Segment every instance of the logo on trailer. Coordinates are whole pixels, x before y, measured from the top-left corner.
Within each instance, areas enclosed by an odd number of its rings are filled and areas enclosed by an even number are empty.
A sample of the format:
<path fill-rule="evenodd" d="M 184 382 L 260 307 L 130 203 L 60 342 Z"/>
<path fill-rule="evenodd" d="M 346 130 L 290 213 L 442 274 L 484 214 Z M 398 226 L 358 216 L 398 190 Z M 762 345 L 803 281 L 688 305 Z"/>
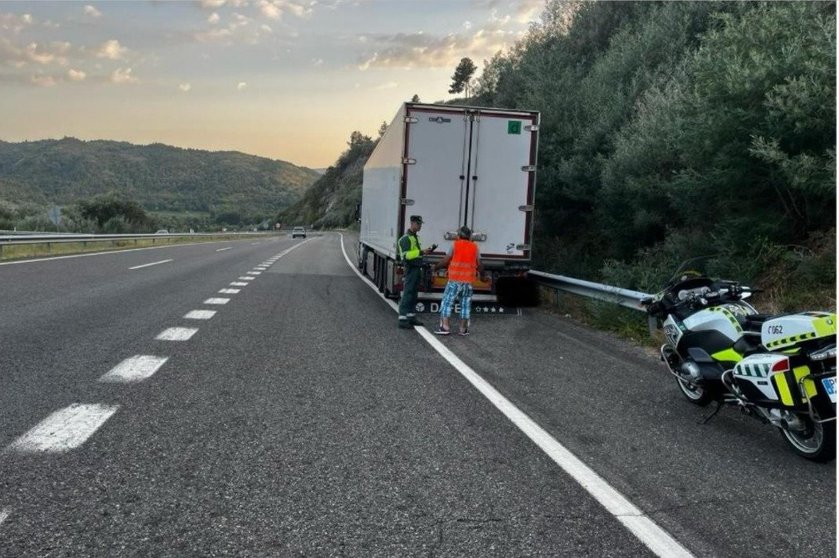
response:
<path fill-rule="evenodd" d="M 452 119 L 439 116 L 437 117 L 429 117 L 428 121 L 432 122 L 439 123 L 450 123 Z"/>

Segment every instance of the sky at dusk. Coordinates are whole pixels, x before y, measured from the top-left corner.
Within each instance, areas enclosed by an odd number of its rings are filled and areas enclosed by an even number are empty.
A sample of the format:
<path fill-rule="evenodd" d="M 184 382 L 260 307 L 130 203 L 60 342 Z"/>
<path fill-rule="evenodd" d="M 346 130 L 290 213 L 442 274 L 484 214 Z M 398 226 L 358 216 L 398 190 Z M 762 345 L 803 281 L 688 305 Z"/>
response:
<path fill-rule="evenodd" d="M 0 140 L 15 142 L 69 136 L 87 140 L 104 139 L 144 144 L 156 142 L 208 150 L 236 150 L 316 168 L 330 166 L 344 148 L 353 129 L 375 136 L 381 121 L 390 121 L 400 103 L 418 94 L 424 103 L 447 99 L 454 68 L 463 56 L 471 57 L 480 70 L 492 55 L 513 45 L 539 16 L 545 0 L 210 0 L 173 2 L 134 0 L 98 2 L 0 2 Z"/>

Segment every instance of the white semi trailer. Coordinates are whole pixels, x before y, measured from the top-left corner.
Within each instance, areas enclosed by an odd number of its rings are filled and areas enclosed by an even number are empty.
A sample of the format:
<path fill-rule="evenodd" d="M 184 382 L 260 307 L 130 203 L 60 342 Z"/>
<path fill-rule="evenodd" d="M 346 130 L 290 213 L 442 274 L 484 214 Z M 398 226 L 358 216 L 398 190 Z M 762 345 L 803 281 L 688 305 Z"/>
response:
<path fill-rule="evenodd" d="M 442 259 L 464 224 L 470 228 L 481 252 L 485 275 L 473 283 L 476 303 L 498 304 L 497 295 L 506 278 L 524 277 L 531 261 L 535 178 L 539 121 L 539 112 L 475 107 L 404 103 L 364 166 L 358 254 L 358 266 L 386 296 L 397 298 L 402 290 L 402 267 L 398 259 L 397 240 L 407 231 L 410 215 L 421 215 L 424 221 L 419 237 L 424 248 L 437 244 L 436 252 L 424 259 L 429 263 Z M 438 299 L 447 281 L 443 270 L 433 275 L 427 267 L 420 284 L 420 301 Z"/>

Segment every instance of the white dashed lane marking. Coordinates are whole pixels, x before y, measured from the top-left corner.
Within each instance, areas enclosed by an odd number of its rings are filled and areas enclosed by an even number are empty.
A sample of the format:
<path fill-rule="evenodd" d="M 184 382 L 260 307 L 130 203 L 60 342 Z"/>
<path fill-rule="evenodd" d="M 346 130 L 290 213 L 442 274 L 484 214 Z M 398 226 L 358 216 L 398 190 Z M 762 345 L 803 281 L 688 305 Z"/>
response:
<path fill-rule="evenodd" d="M 238 294 L 240 291 L 240 289 L 223 288 L 218 291 L 219 293 L 224 294 Z"/>
<path fill-rule="evenodd" d="M 172 259 L 166 259 L 168 260 L 164 260 L 150 263 L 136 266 L 127 268 L 130 270 L 134 270 L 152 266 L 170 262 L 174 260 Z"/>
<path fill-rule="evenodd" d="M 218 311 L 206 310 L 193 310 L 188 313 L 183 317 L 186 319 L 191 319 L 206 320 L 212 318 Z"/>
<path fill-rule="evenodd" d="M 227 247 L 225 248 L 217 249 L 216 252 L 222 252 L 220 251 L 230 250 L 231 248 L 232 247 Z"/>
<path fill-rule="evenodd" d="M 248 285 L 250 283 L 244 282 L 232 282 L 231 281 L 230 286 L 239 287 L 243 287 Z"/>
<path fill-rule="evenodd" d="M 123 361 L 100 378 L 99 381 L 116 383 L 123 382 L 129 383 L 142 381 L 153 375 L 168 359 L 168 357 L 163 357 L 147 355 L 136 355 Z"/>
<path fill-rule="evenodd" d="M 197 328 L 171 327 L 160 333 L 155 339 L 159 340 L 176 341 L 185 341 L 190 339 L 198 330 Z"/>
<path fill-rule="evenodd" d="M 251 281 L 255 279 L 255 277 L 247 276 L 242 276 L 237 279 L 241 280 L 246 281 Z"/>
<path fill-rule="evenodd" d="M 248 275 L 252 275 L 256 276 L 261 274 L 263 272 L 259 271 L 248 271 L 247 273 Z"/>
<path fill-rule="evenodd" d="M 204 301 L 204 304 L 221 305 L 227 304 L 228 303 L 230 299 L 228 298 L 209 298 Z"/>
<path fill-rule="evenodd" d="M 4 509 L 0 509 L 0 527 L 6 520 L 11 514 L 11 509 L 7 508 L 2 508 Z"/>
<path fill-rule="evenodd" d="M 56 411 L 10 445 L 6 450 L 21 453 L 52 452 L 62 452 L 71 450 L 80 446 L 118 410 L 119 406 L 95 404 L 73 404 L 66 408 Z"/>

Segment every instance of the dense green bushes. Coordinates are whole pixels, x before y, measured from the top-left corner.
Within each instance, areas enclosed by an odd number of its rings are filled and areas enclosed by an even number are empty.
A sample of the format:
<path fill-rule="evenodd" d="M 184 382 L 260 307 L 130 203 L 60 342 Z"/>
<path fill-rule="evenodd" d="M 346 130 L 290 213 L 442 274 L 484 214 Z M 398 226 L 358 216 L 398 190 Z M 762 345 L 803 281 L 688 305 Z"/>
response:
<path fill-rule="evenodd" d="M 800 2 L 756 3 L 669 2 L 665 3 L 596 2 L 576 4 L 550 0 L 543 19 L 516 47 L 488 62 L 479 83 L 479 103 L 541 111 L 536 257 L 538 267 L 653 292 L 682 259 L 716 253 L 713 272 L 767 287 L 775 308 L 833 304 L 835 277 L 835 4 Z"/>

